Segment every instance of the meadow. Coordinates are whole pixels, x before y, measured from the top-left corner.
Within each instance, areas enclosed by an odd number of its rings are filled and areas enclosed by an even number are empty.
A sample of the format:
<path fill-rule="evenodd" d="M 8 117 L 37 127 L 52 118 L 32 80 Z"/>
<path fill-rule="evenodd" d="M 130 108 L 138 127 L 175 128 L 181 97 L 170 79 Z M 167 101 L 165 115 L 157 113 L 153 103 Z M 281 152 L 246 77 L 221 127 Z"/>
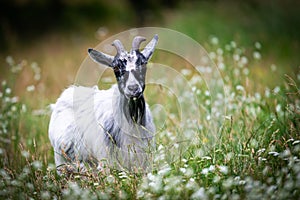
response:
<path fill-rule="evenodd" d="M 222 118 L 221 128 L 215 131 L 216 137 L 212 137 L 208 113 L 219 111 L 212 109 L 211 97 L 206 84 L 185 64 L 176 63 L 176 68 L 185 78 L 193 90 L 185 93 L 186 97 L 195 96 L 203 111 L 197 120 L 201 122 L 196 130 L 189 130 L 190 121 L 176 121 L 176 109 L 178 102 L 174 101 L 174 95 L 166 96 L 163 100 L 167 106 L 162 113 L 153 109 L 155 123 L 159 127 L 156 139 L 156 153 L 153 162 L 153 170 L 148 173 L 132 173 L 108 168 L 95 174 L 94 171 L 57 176 L 53 156 L 53 151 L 48 138 L 47 132 L 50 113 L 49 104 L 54 102 L 61 90 L 73 82 L 77 70 L 74 66 L 79 66 L 86 54 L 87 46 L 92 45 L 91 38 L 75 43 L 63 40 L 58 45 L 59 52 L 51 44 L 45 44 L 43 37 L 23 54 L 24 47 L 14 55 L 3 55 L 0 96 L 0 199 L 234 199 L 300 199 L 300 71 L 293 47 L 287 49 L 288 55 L 282 55 L 279 49 L 271 49 L 272 45 L 264 36 L 258 41 L 247 35 L 248 29 L 241 28 L 240 36 L 233 36 L 227 31 L 220 33 L 212 28 L 205 29 L 206 33 L 192 27 L 201 22 L 192 19 L 210 20 L 218 24 L 219 30 L 225 30 L 226 19 L 214 15 L 220 8 L 211 13 L 207 11 L 200 14 L 190 12 L 189 8 L 172 17 L 173 20 L 166 21 L 167 26 L 187 34 L 202 44 L 208 52 L 209 57 L 217 65 L 222 77 L 225 93 L 217 96 L 225 102 L 225 114 Z M 180 151 L 176 159 L 167 159 L 173 156 L 175 136 L 179 134 L 185 135 L 189 131 L 193 131 L 194 140 L 184 151 Z M 145 95 L 150 106 L 158 101 L 157 92 L 162 92 L 158 89 L 146 90 Z M 105 78 L 107 86 L 112 84 L 114 79 Z M 285 38 L 276 42 L 284 47 Z M 38 55 L 34 51 L 38 46 L 40 50 Z M 108 30 L 101 28 L 101 34 Z M 153 59 L 158 59 L 159 55 L 155 54 Z M 27 55 L 33 60 L 26 60 Z M 230 24 L 236 28 L 240 25 Z M 165 124 L 160 124 L 162 118 Z M 47 55 L 54 55 L 49 59 Z M 209 69 L 199 68 L 204 71 Z"/>

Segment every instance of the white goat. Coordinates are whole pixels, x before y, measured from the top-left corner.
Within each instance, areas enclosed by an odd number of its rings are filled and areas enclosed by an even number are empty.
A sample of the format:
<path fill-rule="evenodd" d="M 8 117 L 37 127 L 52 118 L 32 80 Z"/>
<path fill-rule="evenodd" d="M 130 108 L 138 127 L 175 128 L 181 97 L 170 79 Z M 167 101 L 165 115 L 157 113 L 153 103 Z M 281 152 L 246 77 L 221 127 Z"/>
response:
<path fill-rule="evenodd" d="M 115 57 L 103 53 L 92 49 L 88 50 L 89 55 L 94 61 L 111 67 L 114 71 L 118 83 L 107 90 L 99 90 L 97 86 L 92 87 L 72 86 L 66 89 L 58 99 L 54 106 L 49 125 L 49 137 L 54 150 L 55 161 L 59 174 L 64 164 L 78 163 L 83 167 L 85 163 L 98 165 L 102 159 L 106 159 L 110 165 L 132 170 L 138 168 L 146 169 L 149 163 L 149 153 L 154 146 L 155 142 L 153 136 L 155 129 L 153 122 L 151 113 L 144 99 L 143 93 L 145 86 L 146 65 L 154 50 L 158 40 L 158 36 L 156 34 L 154 37 L 140 53 L 139 48 L 141 42 L 145 41 L 145 38 L 138 36 L 134 38 L 131 51 L 126 53 L 122 44 L 119 40 L 115 40 L 112 45 L 117 49 L 117 53 Z"/>

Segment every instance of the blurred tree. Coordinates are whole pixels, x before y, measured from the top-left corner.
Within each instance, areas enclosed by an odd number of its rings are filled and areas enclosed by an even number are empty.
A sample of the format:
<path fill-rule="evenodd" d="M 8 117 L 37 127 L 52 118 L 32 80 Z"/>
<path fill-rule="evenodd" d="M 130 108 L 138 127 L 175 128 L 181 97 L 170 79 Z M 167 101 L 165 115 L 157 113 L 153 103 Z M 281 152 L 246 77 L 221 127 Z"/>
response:
<path fill-rule="evenodd" d="M 157 16 L 160 18 L 160 12 L 162 12 L 162 9 L 167 8 L 174 8 L 179 4 L 180 0 L 128 0 L 135 14 L 136 24 L 139 26 L 144 26 L 149 19 L 154 18 Z"/>
<path fill-rule="evenodd" d="M 8 1 L 10 0 L 5 0 L 0 2 L 0 32 L 1 36 L 0 43 L 4 48 L 8 46 L 7 42 L 14 39 L 14 37 L 20 37 L 23 39 L 41 32 L 47 31 L 57 25 L 57 22 L 61 19 L 64 8 L 63 0 L 46 0 L 42 1 L 34 0 L 16 0 Z"/>

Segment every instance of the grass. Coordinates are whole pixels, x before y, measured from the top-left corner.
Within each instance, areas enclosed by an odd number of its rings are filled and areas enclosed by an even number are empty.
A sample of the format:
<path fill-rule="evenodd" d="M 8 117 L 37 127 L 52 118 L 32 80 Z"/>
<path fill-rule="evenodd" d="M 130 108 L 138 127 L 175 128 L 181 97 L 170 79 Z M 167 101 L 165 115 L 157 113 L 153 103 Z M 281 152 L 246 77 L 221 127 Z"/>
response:
<path fill-rule="evenodd" d="M 296 35 L 297 31 L 286 29 L 281 33 L 282 25 L 291 29 L 296 26 L 286 24 L 288 15 L 281 13 L 281 21 L 272 21 L 275 16 L 263 9 L 256 12 L 250 7 L 237 5 L 227 1 L 213 4 L 202 2 L 183 7 L 180 12 L 168 12 L 164 13 L 166 26 L 184 32 L 205 46 L 210 56 L 219 67 L 225 86 L 226 96 L 221 96 L 226 102 L 226 114 L 221 128 L 216 134 L 218 139 L 212 140 L 208 115 L 211 110 L 211 103 L 206 84 L 200 80 L 186 63 L 175 63 L 193 88 L 186 96 L 195 95 L 201 106 L 201 114 L 197 120 L 200 122 L 197 130 L 192 130 L 196 136 L 193 143 L 183 152 L 178 154 L 178 159 L 172 161 L 176 140 L 176 134 L 188 133 L 190 121 L 179 124 L 177 107 L 179 103 L 173 94 L 164 98 L 156 96 L 165 90 L 147 85 L 146 98 L 150 105 L 162 102 L 166 105 L 162 111 L 159 107 L 153 107 L 155 122 L 158 128 L 157 141 L 157 154 L 155 158 L 153 171 L 147 174 L 136 174 L 110 169 L 99 172 L 76 173 L 70 176 L 57 176 L 55 168 L 52 148 L 48 139 L 47 132 L 50 113 L 47 106 L 55 100 L 63 89 L 74 80 L 76 68 L 86 55 L 86 48 L 95 46 L 91 32 L 98 28 L 93 25 L 83 32 L 66 33 L 62 36 L 56 33 L 50 33 L 36 39 L 30 46 L 22 46 L 13 52 L 12 57 L 1 56 L 0 123 L 0 199 L 180 199 L 300 199 L 300 92 L 299 87 L 300 83 L 299 60 L 299 43 L 292 34 Z M 106 29 L 110 32 L 103 37 L 96 34 L 96 38 L 102 40 L 111 33 L 119 31 L 117 22 L 112 29 Z M 181 130 L 179 125 L 188 128 Z M 294 17 L 291 22 L 299 19 Z M 127 29 L 125 24 L 122 28 Z"/>
<path fill-rule="evenodd" d="M 27 103 L 29 96 L 38 96 L 37 91 L 33 89 L 38 85 L 39 76 L 42 72 L 36 63 L 16 63 L 10 58 L 6 59 L 10 66 L 9 79 L 1 83 L 0 103 L 1 107 L 0 152 L 1 163 L 0 168 L 0 197 L 6 199 L 75 199 L 175 199 L 181 198 L 204 199 L 296 199 L 300 197 L 300 132 L 299 87 L 300 73 L 293 79 L 288 75 L 284 76 L 285 81 L 272 88 L 260 83 L 252 84 L 253 75 L 251 66 L 262 62 L 261 53 L 259 57 L 252 53 L 261 51 L 255 46 L 253 52 L 239 51 L 240 47 L 231 42 L 223 46 L 216 42 L 218 38 L 213 38 L 210 47 L 210 55 L 219 66 L 225 83 L 227 112 L 217 140 L 210 141 L 209 128 L 204 117 L 200 128 L 196 132 L 195 140 L 186 151 L 181 153 L 178 159 L 168 162 L 168 157 L 172 156 L 170 145 L 178 129 L 179 122 L 167 118 L 163 128 L 159 130 L 157 137 L 157 154 L 154 160 L 154 170 L 147 174 L 133 174 L 112 169 L 96 173 L 75 173 L 68 177 L 57 175 L 53 161 L 53 153 L 47 137 L 47 124 L 49 120 L 49 113 L 48 109 L 37 110 Z M 27 99 L 16 97 L 12 88 L 21 73 L 33 74 L 32 80 L 37 81 L 23 88 L 27 94 Z M 193 74 L 185 73 L 187 79 L 194 88 L 199 101 L 206 109 L 210 109 L 209 96 L 205 95 L 206 86 L 193 81 Z M 170 107 L 176 107 L 171 95 L 165 98 Z M 156 97 L 148 93 L 149 102 L 155 102 Z M 166 117 L 177 111 L 171 109 L 166 109 Z M 188 122 L 184 122 L 184 126 L 188 126 Z"/>

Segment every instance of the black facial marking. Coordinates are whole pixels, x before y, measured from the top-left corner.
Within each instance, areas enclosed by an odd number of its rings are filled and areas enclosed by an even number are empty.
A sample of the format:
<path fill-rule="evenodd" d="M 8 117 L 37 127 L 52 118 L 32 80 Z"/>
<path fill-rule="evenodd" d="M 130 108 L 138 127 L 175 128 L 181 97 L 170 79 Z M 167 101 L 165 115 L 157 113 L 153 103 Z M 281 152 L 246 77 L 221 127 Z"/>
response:
<path fill-rule="evenodd" d="M 140 84 L 143 88 L 144 90 L 144 86 L 146 70 L 147 59 L 138 51 L 137 50 L 136 55 L 137 55 L 136 66 L 138 66 L 137 70 L 133 72 L 134 75 L 139 82 Z"/>
<path fill-rule="evenodd" d="M 125 59 L 115 58 L 115 61 L 114 59 L 112 66 L 113 64 L 113 69 L 117 80 L 118 82 L 121 78 L 126 72 L 126 68 L 127 60 Z"/>
<path fill-rule="evenodd" d="M 147 60 L 144 56 L 143 54 L 142 54 L 138 51 L 136 51 L 137 60 L 136 61 L 136 66 L 140 66 L 145 65 L 147 64 Z"/>

